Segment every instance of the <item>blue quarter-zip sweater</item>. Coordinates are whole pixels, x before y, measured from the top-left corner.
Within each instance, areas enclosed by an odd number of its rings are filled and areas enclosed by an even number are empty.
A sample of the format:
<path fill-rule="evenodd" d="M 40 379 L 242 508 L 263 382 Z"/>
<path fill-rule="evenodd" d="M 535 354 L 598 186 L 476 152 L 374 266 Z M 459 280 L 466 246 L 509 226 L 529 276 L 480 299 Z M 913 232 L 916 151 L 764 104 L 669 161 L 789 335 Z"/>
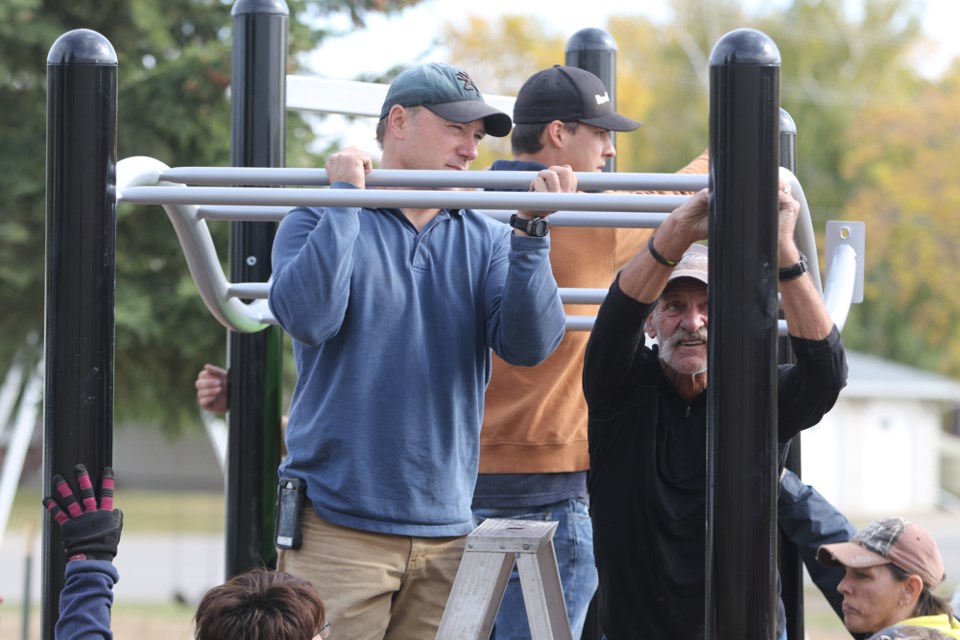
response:
<path fill-rule="evenodd" d="M 281 475 L 305 479 L 309 498 L 319 517 L 341 526 L 389 534 L 430 537 L 465 535 L 474 528 L 470 505 L 476 477 L 484 392 L 490 376 L 490 348 L 512 365 L 534 365 L 548 357 L 563 336 L 564 313 L 549 262 L 549 238 L 517 237 L 507 226 L 473 210 L 443 210 L 419 232 L 398 209 L 297 208 L 285 217 L 275 238 L 269 307 L 293 340 L 298 377 L 291 404 L 286 437 L 288 454 L 280 469 Z M 336 189 L 353 186 L 337 182 Z"/>

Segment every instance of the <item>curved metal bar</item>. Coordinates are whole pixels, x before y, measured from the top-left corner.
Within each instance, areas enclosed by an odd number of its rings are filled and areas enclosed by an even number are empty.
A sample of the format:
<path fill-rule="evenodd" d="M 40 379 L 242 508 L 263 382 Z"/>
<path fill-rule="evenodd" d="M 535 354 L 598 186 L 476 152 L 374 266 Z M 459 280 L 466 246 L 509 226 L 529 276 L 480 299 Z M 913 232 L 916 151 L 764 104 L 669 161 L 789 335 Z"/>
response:
<path fill-rule="evenodd" d="M 274 323 L 265 301 L 259 301 L 246 305 L 238 299 L 227 296 L 228 284 L 222 270 L 215 246 L 205 221 L 198 219 L 195 206 L 164 204 L 164 208 L 173 225 L 181 244 L 188 267 L 200 294 L 209 311 L 221 324 L 235 331 L 250 333 L 259 331 Z M 117 166 L 117 177 L 118 193 L 142 187 L 136 185 L 159 184 L 161 173 L 168 167 L 159 161 L 141 156 L 121 160 Z M 163 189 L 171 192 L 185 190 L 189 188 L 168 183 Z"/>
<path fill-rule="evenodd" d="M 426 170 L 419 171 L 378 169 L 370 172 L 365 179 L 367 187 L 457 188 L 490 189 L 527 189 L 538 173 L 531 171 L 460 171 Z M 325 169 L 241 167 L 177 167 L 165 171 L 162 177 L 164 181 L 202 186 L 226 185 L 243 186 L 329 186 Z M 579 188 L 585 191 L 620 190 L 627 191 L 680 191 L 695 192 L 707 186 L 708 176 L 704 174 L 617 173 L 582 172 L 577 174 Z"/>
<path fill-rule="evenodd" d="M 858 257 L 853 247 L 846 245 L 838 245 L 831 256 L 831 268 L 827 275 L 824 291 L 825 302 L 829 315 L 836 325 L 838 330 L 842 331 L 849 313 L 853 298 L 856 282 Z"/>
<path fill-rule="evenodd" d="M 794 233 L 798 248 L 808 257 L 808 269 L 818 291 L 823 295 L 823 290 L 816 243 L 811 213 L 802 186 L 794 174 L 786 168 L 780 167 L 780 175 L 791 185 L 791 192 L 800 205 L 800 211 Z"/>

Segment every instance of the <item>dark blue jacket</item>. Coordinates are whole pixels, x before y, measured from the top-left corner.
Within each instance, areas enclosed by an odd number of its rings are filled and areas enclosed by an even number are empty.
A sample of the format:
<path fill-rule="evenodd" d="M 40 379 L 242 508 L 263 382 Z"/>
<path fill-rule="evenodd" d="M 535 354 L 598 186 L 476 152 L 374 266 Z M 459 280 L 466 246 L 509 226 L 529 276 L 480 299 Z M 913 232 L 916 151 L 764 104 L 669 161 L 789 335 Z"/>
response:
<path fill-rule="evenodd" d="M 55 640 L 113 640 L 113 635 L 110 626 L 110 613 L 113 602 L 113 586 L 120 580 L 117 570 L 110 561 L 100 560 L 75 560 L 67 563 L 65 574 L 65 583 L 60 595 L 59 619 L 55 627 Z"/>

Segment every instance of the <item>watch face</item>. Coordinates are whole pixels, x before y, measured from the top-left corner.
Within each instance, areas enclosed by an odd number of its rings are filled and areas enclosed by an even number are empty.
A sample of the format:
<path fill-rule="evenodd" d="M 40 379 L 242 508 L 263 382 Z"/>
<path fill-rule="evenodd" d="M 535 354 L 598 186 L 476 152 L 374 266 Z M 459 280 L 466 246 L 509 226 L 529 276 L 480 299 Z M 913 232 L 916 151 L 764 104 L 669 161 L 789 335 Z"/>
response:
<path fill-rule="evenodd" d="M 543 218 L 524 219 L 513 213 L 510 219 L 510 226 L 518 229 L 534 237 L 543 237 L 547 235 L 549 228 L 547 220 Z"/>

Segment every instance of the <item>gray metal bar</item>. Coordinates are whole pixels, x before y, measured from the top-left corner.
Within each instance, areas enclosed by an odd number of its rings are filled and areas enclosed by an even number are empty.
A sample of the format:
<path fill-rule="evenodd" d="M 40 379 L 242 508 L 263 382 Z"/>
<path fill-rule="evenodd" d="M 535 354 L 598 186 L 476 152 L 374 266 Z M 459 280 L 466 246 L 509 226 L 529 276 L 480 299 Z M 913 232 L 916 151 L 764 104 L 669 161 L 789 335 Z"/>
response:
<path fill-rule="evenodd" d="M 381 107 L 390 85 L 365 82 L 329 79 L 310 76 L 287 75 L 287 97 L 286 106 L 288 110 L 378 118 Z M 484 93 L 484 101 L 505 113 L 513 113 L 514 97 Z"/>
<path fill-rule="evenodd" d="M 266 303 L 261 301 L 247 305 L 227 295 L 228 283 L 222 269 L 215 245 L 205 221 L 197 218 L 195 206 L 163 205 L 180 241 L 188 267 L 200 294 L 209 311 L 224 326 L 237 332 L 252 333 L 264 329 L 270 324 L 275 324 Z M 141 184 L 157 184 L 162 173 L 167 167 L 162 162 L 148 157 L 139 156 L 121 160 L 117 166 L 117 189 L 119 193 Z M 188 187 L 169 185 L 163 188 L 173 191 L 184 190 Z"/>
<path fill-rule="evenodd" d="M 325 169 L 246 167 L 177 167 L 166 170 L 161 178 L 165 181 L 200 186 L 228 185 L 247 186 L 329 186 Z M 366 184 L 370 187 L 420 187 L 424 188 L 443 187 L 505 189 L 527 188 L 537 172 L 517 171 L 498 171 L 392 170 L 376 169 L 366 176 Z M 707 176 L 703 174 L 618 173 L 589 173 L 577 173 L 579 188 L 585 191 L 620 190 L 667 191 L 697 191 L 707 186 Z"/>
<path fill-rule="evenodd" d="M 237 220 L 254 219 L 278 221 L 289 211 L 288 207 L 244 204 L 195 206 L 164 204 L 165 209 L 180 239 L 189 268 L 202 298 L 213 316 L 225 326 L 237 332 L 255 332 L 277 323 L 265 302 L 269 286 L 266 282 L 229 282 L 223 274 L 217 252 L 205 220 Z M 145 185 L 154 185 L 148 195 L 159 201 L 176 200 L 190 202 L 199 188 L 173 184 L 162 181 L 171 169 L 159 161 L 145 157 L 131 157 L 121 161 L 117 167 L 118 191 L 126 202 L 141 201 Z M 550 217 L 552 226 L 619 227 L 657 228 L 665 217 L 664 213 L 637 213 L 588 211 L 559 211 Z M 801 206 L 798 237 L 798 245 L 811 259 L 811 276 L 819 288 L 817 251 L 808 207 L 801 185 L 791 173 L 783 172 Z M 565 303 L 592 304 L 601 302 L 606 290 L 561 289 L 561 298 Z M 828 309 L 835 320 L 846 316 L 851 300 L 842 287 L 834 294 L 828 289 Z M 539 195 L 526 192 L 499 194 L 475 191 L 470 195 L 483 199 L 499 195 L 513 196 L 515 205 L 529 207 L 529 200 Z M 572 331 L 590 331 L 595 318 L 588 316 L 568 316 L 566 328 Z M 363 190 L 317 189 L 321 196 L 351 195 L 377 193 Z M 611 194 L 559 194 L 569 197 L 568 203 L 581 204 L 586 198 Z M 481 209 L 482 213 L 505 222 L 510 215 L 510 211 L 493 211 Z M 241 197 L 254 190 L 246 188 L 220 188 L 218 192 L 232 191 Z M 386 194 L 394 205 L 396 196 L 417 192 L 391 191 Z M 786 324 L 780 321 L 779 335 L 786 336 Z M 862 254 L 862 242 L 854 245 L 854 254 Z M 663 197 L 656 196 L 622 195 L 626 198 Z M 271 195 L 279 189 L 259 189 Z M 247 305 L 240 298 L 257 300 Z M 686 196 L 670 196 L 682 202 Z M 846 281 L 839 279 L 837 287 Z"/>
<path fill-rule="evenodd" d="M 689 196 L 661 195 L 505 192 L 348 189 L 282 188 L 188 187 L 177 189 L 143 186 L 127 188 L 120 196 L 121 201 L 137 204 L 246 205 L 269 205 L 394 208 L 468 208 L 548 210 L 592 210 L 612 212 L 641 211 L 669 212 L 687 200 Z"/>
<path fill-rule="evenodd" d="M 550 216 L 550 226 L 555 227 L 601 227 L 624 228 L 656 228 L 666 217 L 667 213 L 578 211 L 576 212 L 559 210 Z M 230 221 L 241 220 L 280 221 L 290 210 L 289 206 L 206 205 L 197 208 L 197 214 L 199 218 L 210 220 Z M 481 212 L 498 221 L 507 222 L 513 210 L 495 210 L 477 209 Z"/>
<path fill-rule="evenodd" d="M 811 216 L 802 186 L 796 177 L 788 169 L 780 167 L 780 175 L 791 185 L 791 193 L 800 204 L 801 210 L 795 228 L 794 234 L 799 250 L 808 256 L 808 270 L 818 291 L 823 295 L 823 288 L 819 265 L 816 240 Z"/>
<path fill-rule="evenodd" d="M 858 266 L 858 256 L 851 245 L 839 245 L 835 250 L 831 258 L 831 268 L 827 275 L 824 297 L 827 310 L 838 330 L 842 331 L 845 324 L 854 295 L 857 278 Z"/>

